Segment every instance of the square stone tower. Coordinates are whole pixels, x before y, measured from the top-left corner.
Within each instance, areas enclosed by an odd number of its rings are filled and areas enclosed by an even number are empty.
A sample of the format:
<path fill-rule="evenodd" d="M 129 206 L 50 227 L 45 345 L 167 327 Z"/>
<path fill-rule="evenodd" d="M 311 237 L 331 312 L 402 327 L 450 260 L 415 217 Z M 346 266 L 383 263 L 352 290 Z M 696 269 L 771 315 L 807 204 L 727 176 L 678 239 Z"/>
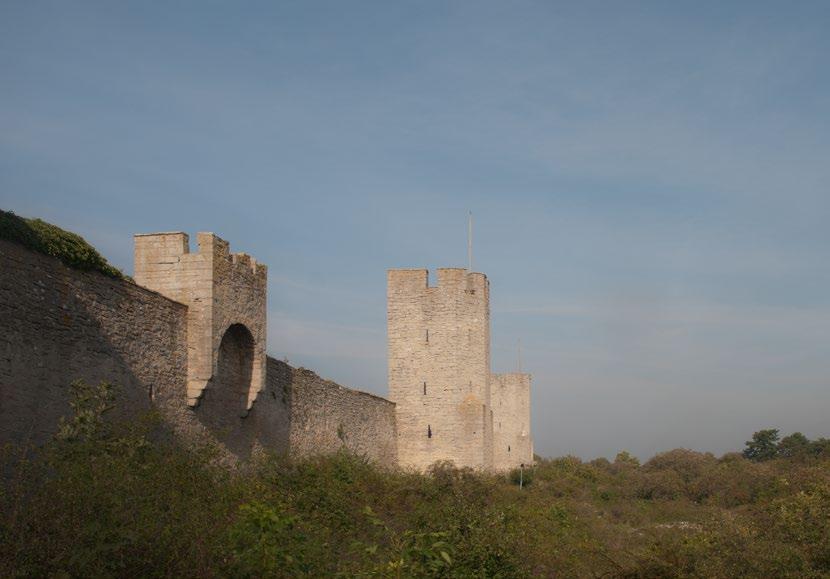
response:
<path fill-rule="evenodd" d="M 485 275 L 458 268 L 437 269 L 437 286 L 429 287 L 427 269 L 389 270 L 387 276 L 388 335 L 388 378 L 390 399 L 396 403 L 399 462 L 401 466 L 424 470 L 437 460 L 450 460 L 460 467 L 491 469 L 493 465 L 493 417 L 490 405 L 490 358 L 489 283 Z"/>
<path fill-rule="evenodd" d="M 502 471 L 517 468 L 523 464 L 527 466 L 533 463 L 533 447 L 530 426 L 530 391 L 531 375 L 524 373 L 509 373 L 507 374 L 493 374 L 491 382 L 491 397 L 494 416 L 493 422 L 494 436 L 494 470 Z"/>
<path fill-rule="evenodd" d="M 189 406 L 196 406 L 212 379 L 218 375 L 220 351 L 235 359 L 228 369 L 241 384 L 234 386 L 233 397 L 239 396 L 238 412 L 244 416 L 248 412 L 265 384 L 266 358 L 266 305 L 267 267 L 244 253 L 229 254 L 229 243 L 211 233 L 198 233 L 198 253 L 190 253 L 188 235 L 181 232 L 135 235 L 135 265 L 134 278 L 136 283 L 188 306 L 188 370 L 186 396 Z"/>

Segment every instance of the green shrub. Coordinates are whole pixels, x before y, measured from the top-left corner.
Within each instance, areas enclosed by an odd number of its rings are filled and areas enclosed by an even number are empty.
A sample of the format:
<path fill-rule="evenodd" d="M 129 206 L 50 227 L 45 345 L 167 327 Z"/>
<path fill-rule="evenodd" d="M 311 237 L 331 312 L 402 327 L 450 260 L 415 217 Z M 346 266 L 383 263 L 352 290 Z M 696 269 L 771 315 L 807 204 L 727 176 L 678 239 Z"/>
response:
<path fill-rule="evenodd" d="M 768 524 L 764 526 L 764 533 L 772 543 L 777 541 L 802 546 L 801 552 L 812 571 L 830 574 L 830 482 L 817 482 L 812 484 L 805 490 L 773 501 L 764 508 Z"/>
<path fill-rule="evenodd" d="M 684 482 L 680 475 L 674 470 L 666 470 L 662 471 L 644 472 L 640 474 L 637 489 L 637 496 L 641 498 L 649 500 L 654 499 L 664 499 L 673 500 L 685 495 L 686 487 Z"/>
<path fill-rule="evenodd" d="M 76 269 L 88 271 L 96 271 L 116 279 L 125 279 L 124 273 L 111 265 L 89 244 L 80 236 L 38 219 L 21 218 L 13 213 L 0 210 L 0 239 L 17 243 L 31 250 L 60 259 L 66 265 Z"/>
<path fill-rule="evenodd" d="M 775 474 L 768 464 L 753 462 L 745 458 L 739 453 L 730 453 L 720 458 L 715 465 L 708 469 L 695 481 L 691 485 L 691 490 L 696 500 L 703 500 L 726 508 L 730 508 L 754 503 L 760 496 L 774 486 Z"/>
<path fill-rule="evenodd" d="M 232 551 L 231 569 L 234 576 L 245 577 L 292 577 L 311 574 L 314 570 L 308 553 L 309 541 L 296 516 L 288 515 L 277 505 L 254 501 L 240 506 L 237 519 L 228 532 Z"/>

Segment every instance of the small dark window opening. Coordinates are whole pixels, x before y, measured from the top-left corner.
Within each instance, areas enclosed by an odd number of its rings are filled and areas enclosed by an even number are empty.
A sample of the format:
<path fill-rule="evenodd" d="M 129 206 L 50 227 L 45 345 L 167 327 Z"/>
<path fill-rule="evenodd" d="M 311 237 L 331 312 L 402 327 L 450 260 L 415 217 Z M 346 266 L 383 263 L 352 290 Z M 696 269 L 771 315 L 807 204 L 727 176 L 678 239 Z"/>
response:
<path fill-rule="evenodd" d="M 430 330 L 426 329 L 425 338 L 426 343 L 429 343 L 429 331 Z"/>
<path fill-rule="evenodd" d="M 508 452 L 511 452 L 511 448 L 509 444 L 508 447 Z"/>
<path fill-rule="evenodd" d="M 427 393 L 427 384 L 425 380 L 423 383 L 423 394 L 426 395 Z"/>
<path fill-rule="evenodd" d="M 432 434 L 431 425 L 428 425 L 428 429 L 427 434 L 428 438 L 432 438 Z"/>

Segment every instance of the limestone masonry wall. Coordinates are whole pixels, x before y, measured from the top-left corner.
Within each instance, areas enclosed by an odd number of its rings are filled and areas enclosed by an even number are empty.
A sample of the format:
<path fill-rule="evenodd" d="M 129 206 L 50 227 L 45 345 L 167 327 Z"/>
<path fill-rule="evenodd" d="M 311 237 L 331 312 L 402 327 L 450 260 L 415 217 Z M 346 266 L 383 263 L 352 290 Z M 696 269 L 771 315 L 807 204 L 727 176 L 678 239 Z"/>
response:
<path fill-rule="evenodd" d="M 83 379 L 90 383 L 107 380 L 121 385 L 124 403 L 118 409 L 124 413 L 150 409 L 151 400 L 165 401 L 183 388 L 186 369 L 186 307 L 136 285 L 91 272 L 87 273 L 68 268 L 56 259 L 29 251 L 16 244 L 0 241 L 0 400 L 0 438 L 3 442 L 20 441 L 44 442 L 55 431 L 58 419 L 69 412 L 68 384 L 75 379 Z"/>
<path fill-rule="evenodd" d="M 458 466 L 488 469 L 492 467 L 492 416 L 490 406 L 490 374 L 489 283 L 485 275 L 461 269 L 437 269 L 437 287 L 429 287 L 427 269 L 391 270 L 387 273 L 388 377 L 390 398 L 397 406 L 398 457 L 401 465 L 422 470 L 438 460 L 451 460 Z"/>
<path fill-rule="evenodd" d="M 493 426 L 494 432 L 494 466 L 496 470 L 509 470 L 522 464 L 529 465 L 533 463 L 533 449 L 530 426 L 530 391 L 531 375 L 523 373 L 511 373 L 507 374 L 494 374 L 491 381 L 492 401 L 494 416 Z"/>
<path fill-rule="evenodd" d="M 289 450 L 291 455 L 299 457 L 332 453 L 344 448 L 385 465 L 395 465 L 397 460 L 395 404 L 388 400 L 371 394 L 343 387 L 331 381 L 323 379 L 313 372 L 303 368 L 293 368 L 282 362 L 268 358 L 268 374 L 269 390 L 273 387 L 286 406 L 290 417 L 289 434 Z"/>
<path fill-rule="evenodd" d="M 268 358 L 268 381 L 251 411 L 243 418 L 238 411 L 238 399 L 224 391 L 222 385 L 250 379 L 253 356 L 252 336 L 232 325 L 223 335 L 218 350 L 214 383 L 207 385 L 205 399 L 196 408 L 187 404 L 189 307 L 130 282 L 68 268 L 54 258 L 31 252 L 16 244 L 0 240 L 0 444 L 10 442 L 45 443 L 56 431 L 59 418 L 69 413 L 69 383 L 78 378 L 93 384 L 103 380 L 118 384 L 122 392 L 116 411 L 124 417 L 156 407 L 173 431 L 189 442 L 218 444 L 229 459 L 244 458 L 264 449 L 302 454 L 333 451 L 342 446 L 383 464 L 395 464 L 394 404 L 383 399 L 341 387 L 311 373 Z"/>

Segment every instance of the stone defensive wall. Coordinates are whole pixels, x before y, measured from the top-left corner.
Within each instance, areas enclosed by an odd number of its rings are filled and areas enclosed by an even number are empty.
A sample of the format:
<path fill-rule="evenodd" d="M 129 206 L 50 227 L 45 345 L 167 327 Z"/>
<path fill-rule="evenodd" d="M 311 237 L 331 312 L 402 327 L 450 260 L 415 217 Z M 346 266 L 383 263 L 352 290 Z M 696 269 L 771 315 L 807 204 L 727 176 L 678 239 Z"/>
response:
<path fill-rule="evenodd" d="M 343 387 L 336 383 L 322 378 L 312 371 L 304 368 L 294 368 L 283 362 L 268 357 L 268 390 L 285 408 L 288 421 L 287 441 L 291 456 L 304 457 L 335 452 L 344 447 L 359 455 L 371 457 L 380 464 L 390 465 L 397 464 L 395 404 L 384 398 L 368 393 Z"/>
<path fill-rule="evenodd" d="M 264 320 L 264 286 L 254 283 L 242 289 L 237 284 L 241 275 L 264 280 L 264 269 L 242 253 L 233 258 L 224 241 L 210 234 L 199 234 L 200 251 L 189 258 L 183 233 L 169 238 L 146 239 L 141 255 L 153 255 L 141 273 L 150 277 L 161 268 L 180 268 L 174 276 L 157 276 L 158 283 L 173 279 L 173 286 L 149 288 L 130 282 L 69 268 L 56 259 L 26 249 L 14 243 L 0 240 L 0 383 L 0 442 L 44 443 L 56 432 L 60 417 L 69 415 L 69 383 L 80 378 L 90 384 L 106 381 L 119 385 L 120 395 L 114 414 L 126 417 L 156 408 L 168 426 L 181 438 L 195 444 L 216 444 L 230 461 L 267 449 L 302 456 L 349 449 L 383 465 L 396 464 L 395 404 L 385 399 L 340 386 L 309 372 L 264 356 L 264 326 L 257 325 Z M 214 311 L 205 317 L 208 329 L 194 326 L 191 305 L 210 299 Z M 225 309 L 222 295 L 242 292 L 246 298 Z M 161 294 L 184 288 L 190 293 L 179 300 Z M 219 282 L 211 286 L 202 274 L 208 270 Z M 177 285 L 176 276 L 194 281 Z M 257 374 L 257 360 L 264 372 Z"/>

